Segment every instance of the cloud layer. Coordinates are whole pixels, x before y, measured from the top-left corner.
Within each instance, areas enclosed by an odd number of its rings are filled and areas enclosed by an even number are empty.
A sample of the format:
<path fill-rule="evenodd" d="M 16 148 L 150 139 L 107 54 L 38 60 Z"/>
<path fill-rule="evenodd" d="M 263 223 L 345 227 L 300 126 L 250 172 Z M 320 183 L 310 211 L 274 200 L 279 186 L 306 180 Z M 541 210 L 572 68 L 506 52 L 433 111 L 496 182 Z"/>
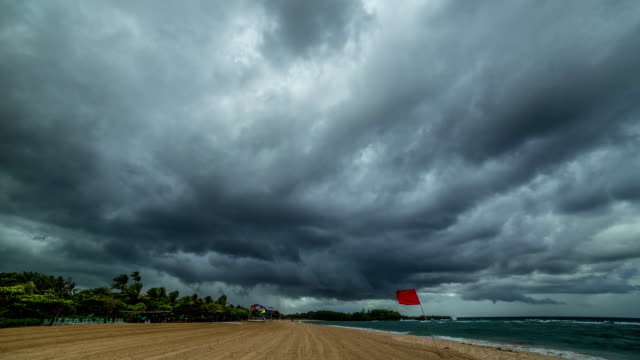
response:
<path fill-rule="evenodd" d="M 3 271 L 37 270 L 77 275 L 89 285 L 106 282 L 116 274 L 140 268 L 193 285 L 212 283 L 237 289 L 267 288 L 264 296 L 349 300 L 386 299 L 398 288 L 419 288 L 434 294 L 454 293 L 465 301 L 517 302 L 550 306 L 566 303 L 565 294 L 637 296 L 640 283 L 640 120 L 640 8 L 636 2 L 490 2 L 479 4 L 437 1 L 399 6 L 375 1 L 190 3 L 164 2 L 24 2 L 4 2 L 0 23 L 0 118 L 0 261 Z"/>

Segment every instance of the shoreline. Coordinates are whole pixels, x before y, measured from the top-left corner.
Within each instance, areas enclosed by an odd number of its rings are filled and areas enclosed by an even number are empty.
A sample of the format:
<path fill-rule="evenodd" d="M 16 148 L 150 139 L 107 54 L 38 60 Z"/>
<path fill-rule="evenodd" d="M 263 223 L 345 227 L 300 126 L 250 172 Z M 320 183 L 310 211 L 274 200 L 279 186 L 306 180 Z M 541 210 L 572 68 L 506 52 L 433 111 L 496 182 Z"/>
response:
<path fill-rule="evenodd" d="M 434 335 L 433 338 L 437 340 L 490 348 L 500 351 L 515 351 L 525 353 L 543 355 L 553 357 L 559 357 L 563 359 L 574 360 L 608 360 L 600 357 L 578 353 L 573 351 L 549 348 L 518 345 L 517 344 L 503 343 L 479 339 L 473 339 L 445 336 Z M 363 327 L 352 327 L 339 325 L 323 324 L 321 325 L 339 328 L 353 329 L 370 332 L 397 335 L 408 336 L 426 339 L 431 339 L 431 336 L 418 335 L 414 335 L 407 332 L 390 331 Z"/>
<path fill-rule="evenodd" d="M 435 336 L 436 339 L 444 340 L 479 346 L 483 346 L 497 349 L 506 348 L 522 352 L 539 354 L 556 357 L 560 357 L 564 359 L 579 360 L 607 360 L 607 359 L 600 357 L 578 353 L 571 351 L 540 347 L 533 347 L 514 344 L 494 342 L 476 339 L 459 338 L 443 336 Z"/>

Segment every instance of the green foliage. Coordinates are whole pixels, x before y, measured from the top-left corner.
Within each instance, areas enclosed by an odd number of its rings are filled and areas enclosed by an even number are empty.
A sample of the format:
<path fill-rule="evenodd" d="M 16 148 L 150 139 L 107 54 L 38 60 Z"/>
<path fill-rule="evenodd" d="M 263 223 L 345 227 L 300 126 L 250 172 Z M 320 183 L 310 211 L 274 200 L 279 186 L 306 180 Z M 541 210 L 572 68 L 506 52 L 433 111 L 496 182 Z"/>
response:
<path fill-rule="evenodd" d="M 26 294 L 37 294 L 52 293 L 63 296 L 70 295 L 75 287 L 75 283 L 69 278 L 58 277 L 34 272 L 25 272 L 21 273 L 0 273 L 0 287 L 21 285 L 24 287 Z"/>
<path fill-rule="evenodd" d="M 13 286 L 4 286 L 0 287 L 0 296 L 20 295 L 25 294 L 25 292 L 24 285 L 17 285 Z"/>
<path fill-rule="evenodd" d="M 158 300 L 166 297 L 166 290 L 163 286 L 159 288 L 150 288 L 146 293 L 148 297 Z"/>
<path fill-rule="evenodd" d="M 311 319 L 323 320 L 328 321 L 346 321 L 351 320 L 350 315 L 345 313 L 338 312 L 332 311 L 321 310 L 321 311 L 310 312 L 306 313 L 308 316 L 302 316 Z"/>
<path fill-rule="evenodd" d="M 138 303 L 134 305 L 128 305 L 127 308 L 130 311 L 146 311 L 147 309 L 146 305 L 143 303 Z"/>
<path fill-rule="evenodd" d="M 112 281 L 113 281 L 110 288 L 120 290 L 122 294 L 126 291 L 129 278 L 127 274 L 123 274 L 115 277 Z"/>
<path fill-rule="evenodd" d="M 35 290 L 36 290 L 36 287 L 33 281 L 28 281 L 23 285 L 24 287 L 24 291 L 26 295 L 33 295 Z"/>
<path fill-rule="evenodd" d="M 112 296 L 111 290 L 107 287 L 100 287 L 102 288 L 97 288 L 85 290 L 81 291 L 89 294 L 96 295 Z"/>
<path fill-rule="evenodd" d="M 173 309 L 173 307 L 171 305 L 167 304 L 162 304 L 158 305 L 154 308 L 151 310 L 160 311 L 172 311 Z"/>
<path fill-rule="evenodd" d="M 402 316 L 399 312 L 383 309 L 374 309 L 370 311 L 368 315 L 370 320 L 382 320 L 380 321 L 389 320 L 399 320 L 403 317 Z"/>
<path fill-rule="evenodd" d="M 330 321 L 366 321 L 377 320 L 381 321 L 390 320 L 399 320 L 404 317 L 398 312 L 384 309 L 373 309 L 368 312 L 344 313 L 324 310 L 290 315 L 291 318 L 304 319 L 310 319 Z"/>
<path fill-rule="evenodd" d="M 139 282 L 136 282 L 128 287 L 127 289 L 127 293 L 131 298 L 138 299 L 141 297 L 142 287 L 143 289 L 143 284 Z"/>
<path fill-rule="evenodd" d="M 174 304 L 177 300 L 179 297 L 179 291 L 173 291 L 168 294 L 169 302 L 172 304 Z"/>
<path fill-rule="evenodd" d="M 3 303 L 3 315 L 7 317 L 18 318 L 38 318 L 42 319 L 49 318 L 55 318 L 57 314 L 65 310 L 69 311 L 73 309 L 74 305 L 73 301 L 65 299 L 55 294 L 48 293 L 43 295 L 18 295 L 11 300 Z"/>
<path fill-rule="evenodd" d="M 89 292 L 78 294 L 75 298 L 76 306 L 78 314 L 97 314 L 103 316 L 113 316 L 117 310 L 122 310 L 126 308 L 125 304 L 121 300 L 109 295 L 99 294 L 101 293 L 93 294 Z"/>
<path fill-rule="evenodd" d="M 17 318 L 19 319 L 11 318 L 0 318 L 0 328 L 12 327 L 23 326 L 31 326 L 38 325 L 42 324 L 42 319 L 36 318 Z"/>
<path fill-rule="evenodd" d="M 218 300 L 216 300 L 216 303 L 222 305 L 220 306 L 225 307 L 227 304 L 227 296 L 223 294 L 223 295 L 218 298 Z"/>
<path fill-rule="evenodd" d="M 28 294 L 18 296 L 18 299 L 22 306 L 37 306 L 45 304 L 64 304 L 71 305 L 73 302 L 70 300 L 66 300 L 54 294 L 49 293 L 42 295 L 26 295 Z"/>
<path fill-rule="evenodd" d="M 202 309 L 203 309 L 210 314 L 219 314 L 224 313 L 224 306 L 223 308 L 220 304 L 214 303 L 208 303 L 210 304 L 206 304 L 202 305 Z"/>
<path fill-rule="evenodd" d="M 120 310 L 137 311 L 172 311 L 171 317 L 176 320 L 201 321 L 239 320 L 248 318 L 248 309 L 228 304 L 226 295 L 222 295 L 215 302 L 211 296 L 201 298 L 196 294 L 180 298 L 178 291 L 167 292 L 164 287 L 150 288 L 144 294 L 141 274 L 137 272 L 115 276 L 110 286 L 83 290 L 74 292 L 75 284 L 72 280 L 34 272 L 14 273 L 0 273 L 0 318 L 2 326 L 16 326 L 40 324 L 47 318 L 52 325 L 57 317 L 97 317 L 107 319 L 116 318 Z M 129 320 L 142 319 L 138 316 L 126 316 Z M 119 290 L 113 293 L 111 289 Z"/>
<path fill-rule="evenodd" d="M 12 305 L 18 301 L 19 297 L 25 294 L 24 285 L 15 285 L 13 286 L 4 286 L 0 287 L 0 316 L 4 316 L 6 314 L 11 312 Z"/>
<path fill-rule="evenodd" d="M 249 314 L 249 310 L 244 308 L 238 308 L 228 307 L 227 310 L 229 314 L 229 316 L 233 319 L 245 319 L 247 318 Z"/>

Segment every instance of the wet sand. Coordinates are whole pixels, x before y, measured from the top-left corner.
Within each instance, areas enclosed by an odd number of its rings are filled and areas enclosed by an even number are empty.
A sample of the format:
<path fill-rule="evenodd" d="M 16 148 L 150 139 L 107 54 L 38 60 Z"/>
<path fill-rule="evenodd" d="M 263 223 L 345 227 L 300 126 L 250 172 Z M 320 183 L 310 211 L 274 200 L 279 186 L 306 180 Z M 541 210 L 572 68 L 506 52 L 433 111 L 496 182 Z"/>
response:
<path fill-rule="evenodd" d="M 328 359 L 366 359 L 370 360 L 385 359 L 407 360 L 411 359 L 434 360 L 442 359 L 479 360 L 504 360 L 511 359 L 534 360 L 553 359 L 546 356 L 536 354 L 516 352 L 440 340 L 436 340 L 442 357 L 438 354 L 432 339 L 403 335 L 390 334 L 285 321 L 275 321 L 268 323 L 204 323 L 170 324 L 72 325 L 51 327 L 31 327 L 0 329 L 0 359 L 90 359 L 94 360 L 117 359 L 149 360 L 154 359 L 281 359 L 285 360 Z"/>

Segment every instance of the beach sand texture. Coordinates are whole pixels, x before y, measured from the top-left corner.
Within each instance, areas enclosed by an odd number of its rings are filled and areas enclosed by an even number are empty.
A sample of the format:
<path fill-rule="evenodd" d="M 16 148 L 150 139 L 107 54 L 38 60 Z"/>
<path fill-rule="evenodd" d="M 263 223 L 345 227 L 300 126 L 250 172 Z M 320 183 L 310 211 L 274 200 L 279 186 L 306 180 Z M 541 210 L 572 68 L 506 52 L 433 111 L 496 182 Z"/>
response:
<path fill-rule="evenodd" d="M 489 360 L 508 359 L 539 360 L 552 358 L 541 355 L 515 352 L 445 341 L 438 341 L 442 359 L 437 353 L 430 338 L 407 336 L 284 321 L 276 321 L 269 323 L 204 323 L 168 324 L 77 325 L 46 327 L 31 327 L 0 329 L 0 359 L 70 359 L 135 359 L 139 360 L 172 359 L 301 359 L 396 359 L 400 360 L 411 359 L 436 360 L 440 359 Z"/>

